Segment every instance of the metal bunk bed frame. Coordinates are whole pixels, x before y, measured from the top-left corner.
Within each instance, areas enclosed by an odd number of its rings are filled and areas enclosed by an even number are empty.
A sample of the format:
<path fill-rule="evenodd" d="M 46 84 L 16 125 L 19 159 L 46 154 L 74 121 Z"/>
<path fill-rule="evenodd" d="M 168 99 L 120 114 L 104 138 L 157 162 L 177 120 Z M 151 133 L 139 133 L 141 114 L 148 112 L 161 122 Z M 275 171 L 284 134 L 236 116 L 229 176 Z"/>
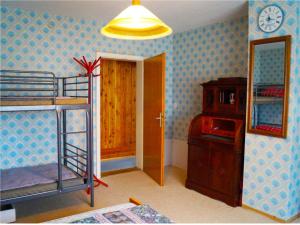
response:
<path fill-rule="evenodd" d="M 93 119 L 92 114 L 92 109 L 90 100 L 85 104 L 66 104 L 56 105 L 56 98 L 61 90 L 62 96 L 75 97 L 82 97 L 92 99 L 92 91 L 93 79 L 83 78 L 77 76 L 61 78 L 56 78 L 54 73 L 45 71 L 32 71 L 10 70 L 0 70 L 1 100 L 12 101 L 19 100 L 23 101 L 41 99 L 51 100 L 53 104 L 47 105 L 33 105 L 11 106 L 0 106 L 0 112 L 29 111 L 56 111 L 57 127 L 57 160 L 58 170 L 57 188 L 54 190 L 37 193 L 6 199 L 0 199 L 1 206 L 35 198 L 51 196 L 75 191 L 84 190 L 90 187 L 90 206 L 94 207 L 94 192 L 93 169 L 93 140 L 92 123 Z M 67 110 L 85 110 L 86 125 L 85 131 L 67 132 Z M 82 178 L 84 183 L 64 188 L 62 176 L 62 163 Z M 86 150 L 67 142 L 67 134 L 86 133 Z M 36 93 L 33 95 L 27 95 L 23 96 L 22 93 Z M 67 92 L 76 93 L 71 95 Z"/>
<path fill-rule="evenodd" d="M 278 96 L 279 92 L 278 91 L 283 88 L 284 88 L 284 85 L 280 84 L 271 84 L 257 83 L 259 84 L 254 84 L 254 94 L 253 92 L 254 99 L 254 103 L 257 104 L 270 104 L 283 103 L 283 97 Z M 272 94 L 276 94 L 274 96 L 270 95 L 264 95 L 264 91 L 270 87 L 278 88 L 277 89 L 277 93 L 276 91 Z"/>
<path fill-rule="evenodd" d="M 261 124 L 259 123 L 258 118 L 258 105 L 263 104 L 283 104 L 283 97 L 269 95 L 263 95 L 263 92 L 266 88 L 271 87 L 277 88 L 278 90 L 284 88 L 284 85 L 282 84 L 274 84 L 260 83 L 256 83 L 258 84 L 254 84 L 254 92 L 253 94 L 254 98 L 253 103 L 254 101 L 253 112 L 253 123 L 255 127 Z M 281 124 L 267 124 L 270 125 L 277 126 L 281 126 Z M 279 94 L 277 93 L 279 92 L 275 93 L 273 94 Z"/>

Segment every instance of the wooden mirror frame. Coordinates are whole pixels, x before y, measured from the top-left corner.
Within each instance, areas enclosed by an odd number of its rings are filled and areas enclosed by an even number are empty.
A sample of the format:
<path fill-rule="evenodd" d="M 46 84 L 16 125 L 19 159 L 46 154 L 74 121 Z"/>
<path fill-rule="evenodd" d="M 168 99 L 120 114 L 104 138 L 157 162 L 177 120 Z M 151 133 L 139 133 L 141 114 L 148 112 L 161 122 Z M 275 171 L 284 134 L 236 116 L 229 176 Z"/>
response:
<path fill-rule="evenodd" d="M 250 41 L 250 49 L 249 66 L 248 101 L 248 105 L 247 114 L 248 112 L 247 121 L 247 132 L 250 133 L 263 135 L 277 137 L 282 138 L 286 138 L 287 136 L 288 118 L 289 96 L 290 71 L 291 46 L 291 34 L 286 36 L 274 37 L 271 38 L 261 39 Z M 253 75 L 254 68 L 255 46 L 263 44 L 273 43 L 276 42 L 285 42 L 285 47 L 284 78 L 284 92 L 283 103 L 282 124 L 282 128 L 281 133 L 263 130 L 256 129 L 252 127 L 252 121 L 253 99 L 253 87 L 254 73 Z"/>

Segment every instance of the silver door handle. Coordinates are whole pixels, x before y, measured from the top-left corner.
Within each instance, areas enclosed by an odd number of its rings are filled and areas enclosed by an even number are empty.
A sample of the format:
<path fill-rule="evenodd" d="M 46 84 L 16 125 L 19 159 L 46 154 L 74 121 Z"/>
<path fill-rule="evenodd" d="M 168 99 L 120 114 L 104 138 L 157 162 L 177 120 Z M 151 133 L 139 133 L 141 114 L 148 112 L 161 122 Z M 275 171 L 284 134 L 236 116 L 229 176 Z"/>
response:
<path fill-rule="evenodd" d="M 154 119 L 159 120 L 160 126 L 161 128 L 162 126 L 162 113 L 161 114 L 160 112 L 159 117 L 157 117 Z"/>

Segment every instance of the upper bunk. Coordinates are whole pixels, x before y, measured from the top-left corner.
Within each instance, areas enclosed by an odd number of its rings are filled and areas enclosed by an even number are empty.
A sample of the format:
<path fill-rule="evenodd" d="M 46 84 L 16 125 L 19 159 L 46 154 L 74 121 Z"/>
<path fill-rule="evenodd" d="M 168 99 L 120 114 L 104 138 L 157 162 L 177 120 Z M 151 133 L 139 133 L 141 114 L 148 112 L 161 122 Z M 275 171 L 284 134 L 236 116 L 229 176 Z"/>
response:
<path fill-rule="evenodd" d="M 274 104 L 281 103 L 282 105 L 284 98 L 284 85 L 278 84 L 271 84 L 259 83 L 254 85 L 253 102 L 255 104 Z"/>
<path fill-rule="evenodd" d="M 88 78 L 75 76 L 71 77 L 64 77 L 60 78 L 56 77 L 54 73 L 46 71 L 32 71 L 10 70 L 0 70 L 0 105 L 1 111 L 48 110 L 54 110 L 59 108 L 64 109 L 89 109 L 88 92 Z"/>

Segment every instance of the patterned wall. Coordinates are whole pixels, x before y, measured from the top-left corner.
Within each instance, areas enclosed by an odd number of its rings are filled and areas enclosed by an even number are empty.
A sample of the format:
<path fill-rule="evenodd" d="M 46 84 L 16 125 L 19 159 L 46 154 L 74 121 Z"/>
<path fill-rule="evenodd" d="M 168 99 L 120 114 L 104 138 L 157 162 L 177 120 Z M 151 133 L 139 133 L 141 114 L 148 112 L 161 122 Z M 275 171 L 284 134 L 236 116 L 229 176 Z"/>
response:
<path fill-rule="evenodd" d="M 33 165 L 40 163 L 41 161 L 48 162 L 53 162 L 57 161 L 56 146 L 56 141 L 57 137 L 56 132 L 56 122 L 54 113 L 45 111 L 41 113 L 37 112 L 17 113 L 2 113 L 0 117 L 1 119 L 1 141 L 0 139 L 1 147 L 0 155 L 1 161 L 1 169 L 8 168 L 15 166 L 20 167 L 20 166 Z M 46 152 L 45 149 L 49 149 Z"/>
<path fill-rule="evenodd" d="M 173 56 L 174 65 L 173 96 L 173 122 L 173 138 L 176 139 L 186 140 L 190 122 L 193 117 L 201 112 L 202 100 L 202 89 L 200 84 L 207 81 L 221 77 L 226 77 L 239 76 L 243 77 L 247 76 L 247 33 L 248 25 L 247 17 L 242 17 L 230 21 L 214 24 L 174 35 Z"/>
<path fill-rule="evenodd" d="M 299 110 L 300 100 L 300 85 L 299 54 L 300 50 L 299 46 L 300 12 L 300 2 L 295 0 L 287 1 L 249 1 L 249 38 L 250 40 L 290 34 L 292 35 L 292 54 L 289 104 L 288 135 L 287 139 L 283 139 L 250 134 L 246 134 L 244 173 L 243 203 L 259 210 L 283 219 L 288 219 L 300 212 L 300 150 L 299 146 L 300 138 L 300 128 L 299 124 L 300 116 Z M 270 4 L 277 4 L 283 9 L 285 17 L 284 24 L 276 32 L 268 34 L 262 32 L 257 26 L 257 20 L 258 14 L 263 8 Z"/>
<path fill-rule="evenodd" d="M 292 151 L 293 156 L 292 158 L 292 162 L 293 166 L 291 168 L 292 180 L 293 192 L 294 190 L 297 194 L 298 193 L 297 197 L 291 196 L 291 201 L 293 201 L 292 206 L 296 211 L 300 212 L 300 176 L 300 155 L 299 151 L 300 147 L 300 106 L 300 69 L 300 31 L 299 33 L 300 27 L 300 2 L 298 2 L 297 11 L 297 15 L 296 19 L 298 22 L 298 31 L 296 34 L 296 42 L 295 40 L 296 46 L 296 52 L 295 65 L 293 73 L 295 74 L 295 84 L 293 89 L 291 90 L 294 92 L 294 96 L 298 96 L 294 98 L 294 103 L 293 113 L 295 113 L 295 123 L 296 129 L 294 130 L 293 128 L 293 133 L 295 137 L 293 142 Z"/>
<path fill-rule="evenodd" d="M 146 41 L 129 41 L 112 39 L 104 37 L 100 35 L 100 29 L 105 23 L 94 20 L 77 20 L 73 18 L 53 15 L 46 13 L 39 13 L 17 9 L 1 7 L 1 69 L 8 69 L 35 70 L 46 70 L 54 72 L 59 77 L 73 76 L 79 73 L 82 69 L 73 61 L 72 57 L 80 57 L 84 55 L 91 60 L 95 57 L 96 51 L 148 57 L 165 52 L 167 53 L 166 94 L 166 138 L 170 138 L 172 134 L 172 74 L 173 70 L 172 65 L 172 36 L 162 39 Z M 53 120 L 54 114 L 47 112 L 48 118 L 46 119 L 41 115 L 31 112 L 25 113 L 1 113 L 1 155 L 0 168 L 16 167 L 20 166 L 51 162 L 54 158 L 56 153 L 51 151 L 56 145 L 56 141 L 54 137 L 56 130 L 56 125 L 48 122 Z M 32 136 L 31 130 L 36 130 L 41 131 L 41 138 L 33 137 L 24 144 L 18 143 L 28 136 Z M 75 125 L 83 121 L 77 117 L 75 112 L 69 114 L 75 119 Z M 39 125 L 32 121 L 30 117 L 34 117 L 39 121 Z M 23 130 L 21 134 L 16 133 L 16 123 L 19 129 Z M 39 151 L 39 157 L 35 156 L 35 151 Z M 38 146 L 33 150 L 31 145 Z M 71 127 L 71 129 L 76 129 L 76 127 Z M 76 141 L 76 138 L 70 138 Z"/>

